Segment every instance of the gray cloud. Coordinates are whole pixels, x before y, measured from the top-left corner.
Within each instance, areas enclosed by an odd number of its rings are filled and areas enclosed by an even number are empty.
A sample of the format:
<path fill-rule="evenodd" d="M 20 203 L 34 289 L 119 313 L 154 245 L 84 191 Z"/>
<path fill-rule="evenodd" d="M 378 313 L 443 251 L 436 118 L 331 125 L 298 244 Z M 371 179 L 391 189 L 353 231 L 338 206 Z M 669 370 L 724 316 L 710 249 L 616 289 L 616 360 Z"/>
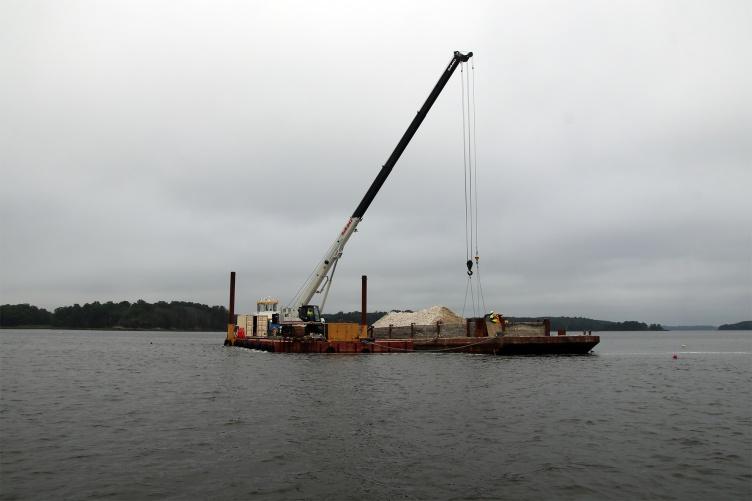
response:
<path fill-rule="evenodd" d="M 617 320 L 630 318 L 667 323 L 718 323 L 749 318 L 752 311 L 752 90 L 751 8 L 743 1 L 701 5 L 682 2 L 473 2 L 460 11 L 455 3 L 247 2 L 112 2 L 5 2 L 0 10 L 0 169 L 0 291 L 3 302 L 29 302 L 49 307 L 76 302 L 115 299 L 188 299 L 214 304 L 226 302 L 227 271 L 239 271 L 238 301 L 246 309 L 262 294 L 290 298 L 346 221 L 455 49 L 475 51 L 477 71 L 480 252 L 486 304 L 511 314 L 577 314 Z M 340 263 L 328 309 L 358 309 L 359 275 L 369 274 L 373 308 L 418 308 L 440 303 L 461 310 L 465 291 L 464 211 L 459 79 L 455 75 L 374 203 Z"/>

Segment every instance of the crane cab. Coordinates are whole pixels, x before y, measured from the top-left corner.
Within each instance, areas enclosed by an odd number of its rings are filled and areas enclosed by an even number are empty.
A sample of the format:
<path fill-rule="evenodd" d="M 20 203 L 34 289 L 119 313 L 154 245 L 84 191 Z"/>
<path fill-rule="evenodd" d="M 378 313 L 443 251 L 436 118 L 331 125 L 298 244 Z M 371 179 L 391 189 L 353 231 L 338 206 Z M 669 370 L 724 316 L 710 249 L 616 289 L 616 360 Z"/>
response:
<path fill-rule="evenodd" d="M 319 306 L 311 304 L 309 305 L 303 305 L 297 308 L 298 309 L 287 307 L 281 309 L 280 320 L 283 322 L 322 322 Z"/>
<path fill-rule="evenodd" d="M 282 313 L 281 334 L 286 337 L 298 337 L 309 336 L 322 338 L 325 334 L 326 330 L 324 322 L 320 314 L 320 310 L 318 305 L 302 305 L 297 310 L 297 315 L 294 314 L 292 308 L 284 308 Z"/>
<path fill-rule="evenodd" d="M 298 316 L 302 322 L 321 322 L 321 317 L 320 313 L 319 306 L 315 305 L 304 305 L 298 308 Z"/>

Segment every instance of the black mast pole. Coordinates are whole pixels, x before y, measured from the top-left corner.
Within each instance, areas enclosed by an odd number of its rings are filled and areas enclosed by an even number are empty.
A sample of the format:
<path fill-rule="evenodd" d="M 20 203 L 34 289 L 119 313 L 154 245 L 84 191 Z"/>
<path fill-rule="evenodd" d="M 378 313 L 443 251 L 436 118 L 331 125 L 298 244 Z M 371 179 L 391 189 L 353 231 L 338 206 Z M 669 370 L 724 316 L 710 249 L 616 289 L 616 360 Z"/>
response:
<path fill-rule="evenodd" d="M 389 175 L 394 166 L 409 143 L 456 68 L 460 62 L 466 62 L 473 56 L 472 52 L 463 55 L 459 51 L 455 51 L 452 59 L 444 71 L 423 105 L 409 126 L 385 164 L 383 166 L 353 214 L 352 217 L 361 219 Z"/>

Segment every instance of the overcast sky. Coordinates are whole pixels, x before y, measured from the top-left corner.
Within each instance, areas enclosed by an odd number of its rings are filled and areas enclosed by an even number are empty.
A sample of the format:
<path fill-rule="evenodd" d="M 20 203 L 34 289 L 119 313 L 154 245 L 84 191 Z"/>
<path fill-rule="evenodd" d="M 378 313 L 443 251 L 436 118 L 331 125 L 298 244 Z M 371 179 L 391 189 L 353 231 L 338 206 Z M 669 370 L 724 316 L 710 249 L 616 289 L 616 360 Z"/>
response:
<path fill-rule="evenodd" d="M 752 315 L 752 2 L 670 1 L 431 2 L 27 1 L 0 2 L 0 301 L 54 307 L 97 300 L 184 300 L 226 305 L 230 270 L 238 271 L 238 309 L 249 311 L 261 295 L 290 299 L 345 223 L 456 49 L 475 52 L 481 269 L 487 307 L 511 315 L 572 315 L 673 324 L 736 322 Z M 369 309 L 422 308 L 440 303 L 460 312 L 466 287 L 460 79 L 455 74 L 367 213 L 340 262 L 326 310 L 359 310 L 360 275 L 369 275 Z"/>

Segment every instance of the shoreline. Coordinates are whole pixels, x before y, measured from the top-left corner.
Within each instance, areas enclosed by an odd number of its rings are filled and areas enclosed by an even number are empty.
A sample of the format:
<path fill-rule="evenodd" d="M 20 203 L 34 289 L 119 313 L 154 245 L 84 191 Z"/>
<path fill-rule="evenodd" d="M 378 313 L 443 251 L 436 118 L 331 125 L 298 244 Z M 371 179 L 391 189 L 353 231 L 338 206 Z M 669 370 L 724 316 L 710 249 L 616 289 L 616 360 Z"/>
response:
<path fill-rule="evenodd" d="M 135 331 L 140 332 L 186 332 L 190 333 L 195 332 L 209 332 L 222 334 L 226 333 L 221 330 L 214 330 L 192 329 L 188 330 L 184 329 L 147 328 L 106 327 L 96 328 L 97 327 L 85 328 L 60 327 L 52 326 L 15 326 L 11 327 L 1 326 L 0 330 L 49 330 L 72 331 L 127 331 L 131 332 Z"/>

